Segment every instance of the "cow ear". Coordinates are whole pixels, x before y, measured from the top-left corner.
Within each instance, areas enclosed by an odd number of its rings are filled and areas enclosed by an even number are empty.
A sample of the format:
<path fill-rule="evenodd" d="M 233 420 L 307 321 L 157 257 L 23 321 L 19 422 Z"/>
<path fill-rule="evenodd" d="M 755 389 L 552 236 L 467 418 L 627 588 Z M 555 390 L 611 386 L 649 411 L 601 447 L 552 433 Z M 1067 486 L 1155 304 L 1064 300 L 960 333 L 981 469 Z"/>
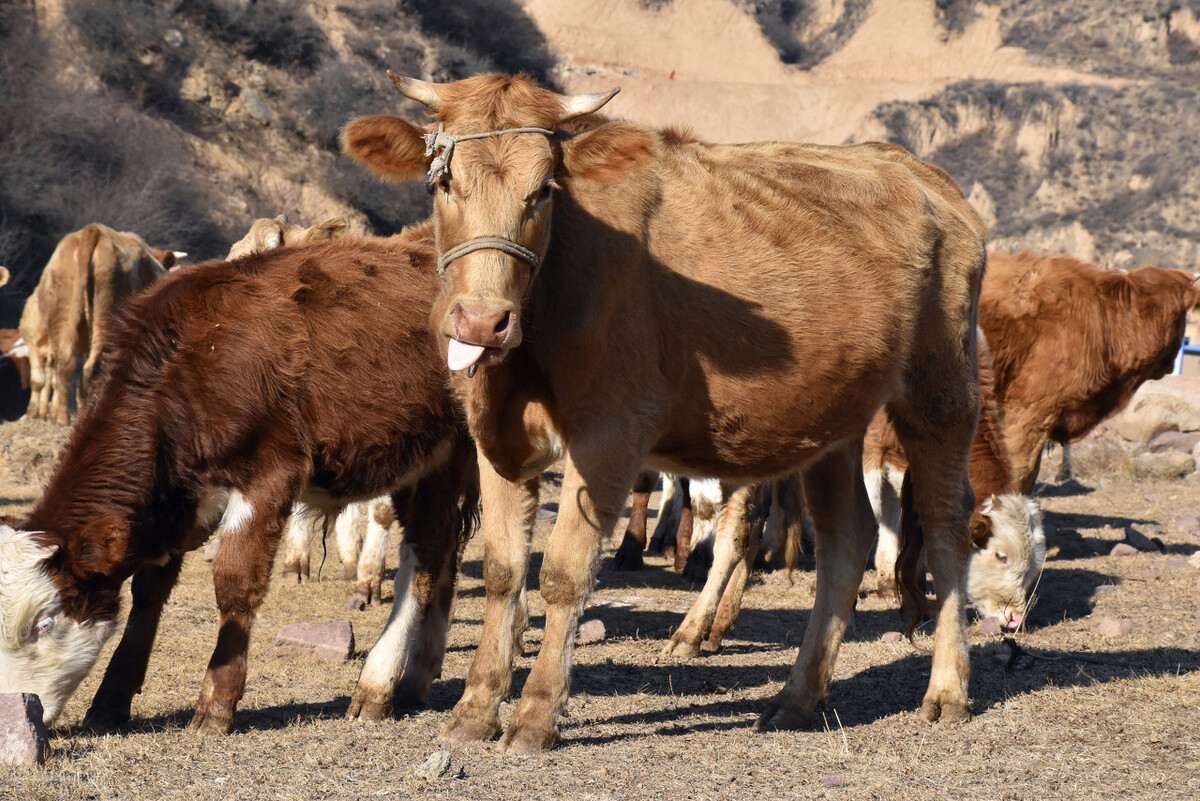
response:
<path fill-rule="evenodd" d="M 570 176 L 604 183 L 619 180 L 646 166 L 654 158 L 656 143 L 653 134 L 647 129 L 639 126 L 621 123 L 612 123 L 566 138 L 563 143 L 565 169 Z"/>
<path fill-rule="evenodd" d="M 84 526 L 78 540 L 79 546 L 71 552 L 69 561 L 66 567 L 75 575 L 81 578 L 87 578 L 95 576 L 110 576 L 122 563 L 126 554 L 128 527 L 115 515 L 101 515 Z"/>
<path fill-rule="evenodd" d="M 348 224 L 344 217 L 340 216 L 336 216 L 328 219 L 313 226 L 309 231 L 308 238 L 310 242 L 319 242 L 332 239 L 342 234 L 347 230 Z"/>
<path fill-rule="evenodd" d="M 353 120 L 341 132 L 342 151 L 352 159 L 385 179 L 397 182 L 405 182 L 421 177 L 427 170 L 431 157 L 425 155 L 424 130 L 403 119 L 392 116 L 374 116 Z"/>
<path fill-rule="evenodd" d="M 0 266 L 0 287 L 2 287 L 8 283 L 10 279 L 10 273 L 8 269 L 4 267 Z"/>

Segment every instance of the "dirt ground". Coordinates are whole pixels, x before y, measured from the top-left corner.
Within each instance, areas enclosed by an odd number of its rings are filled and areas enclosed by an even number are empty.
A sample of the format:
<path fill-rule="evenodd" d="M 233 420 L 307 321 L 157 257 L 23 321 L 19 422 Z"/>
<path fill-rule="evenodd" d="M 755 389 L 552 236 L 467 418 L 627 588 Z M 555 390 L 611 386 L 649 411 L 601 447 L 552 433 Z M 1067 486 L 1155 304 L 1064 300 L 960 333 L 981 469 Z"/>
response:
<path fill-rule="evenodd" d="M 43 769 L 0 768 L 0 799 L 292 799 L 398 797 L 589 799 L 651 798 L 1196 799 L 1200 788 L 1200 570 L 1187 562 L 1200 540 L 1172 528 L 1179 516 L 1200 510 L 1200 486 L 1195 481 L 1145 484 L 1114 476 L 1090 486 L 1076 482 L 1042 487 L 1052 546 L 1028 628 L 1014 639 L 1032 655 L 1014 660 L 1002 637 L 971 636 L 973 720 L 961 726 L 927 726 L 915 716 L 928 678 L 930 637 L 919 635 L 915 645 L 880 641 L 902 623 L 889 602 L 874 593 L 874 572 L 868 572 L 852 627 L 840 654 L 828 708 L 811 731 L 758 734 L 751 727 L 764 699 L 779 689 L 796 654 L 811 603 L 811 570 L 756 575 L 737 626 L 721 652 L 683 664 L 657 655 L 693 598 L 694 588 L 654 556 L 639 574 L 616 574 L 606 564 L 585 617 L 603 621 L 608 637 L 577 649 L 571 701 L 559 748 L 538 757 L 505 756 L 491 743 L 450 747 L 449 774 L 430 781 L 416 768 L 443 745 L 436 738 L 460 692 L 480 629 L 483 604 L 481 539 L 470 543 L 463 567 L 446 665 L 425 712 L 372 724 L 352 724 L 343 719 L 358 672 L 390 609 L 390 586 L 383 605 L 355 614 L 342 608 L 350 591 L 331 547 L 320 581 L 300 586 L 276 579 L 256 625 L 246 694 L 230 737 L 208 738 L 184 732 L 217 631 L 210 568 L 198 552 L 191 554 L 169 604 L 144 690 L 134 701 L 134 721 L 117 735 L 99 736 L 77 730 L 116 639 L 51 731 L 51 752 Z M 347 664 L 267 656 L 274 634 L 283 624 L 348 618 L 354 623 L 358 652 Z M 1159 522 L 1164 552 L 1120 558 L 1107 555 L 1126 525 Z M 10 465 L 0 476 L 0 514 L 20 514 L 40 487 Z M 539 647 L 542 606 L 531 593 L 532 626 L 515 673 L 519 691 Z M 1096 628 L 1103 615 L 1131 620 L 1132 634 L 1108 639 Z M 0 426 L 0 441 L 32 437 L 26 423 Z M 548 474 L 544 502 L 554 510 L 558 477 Z M 50 453 L 62 440 L 39 428 Z M 542 523 L 536 545 L 544 544 L 551 525 Z"/>

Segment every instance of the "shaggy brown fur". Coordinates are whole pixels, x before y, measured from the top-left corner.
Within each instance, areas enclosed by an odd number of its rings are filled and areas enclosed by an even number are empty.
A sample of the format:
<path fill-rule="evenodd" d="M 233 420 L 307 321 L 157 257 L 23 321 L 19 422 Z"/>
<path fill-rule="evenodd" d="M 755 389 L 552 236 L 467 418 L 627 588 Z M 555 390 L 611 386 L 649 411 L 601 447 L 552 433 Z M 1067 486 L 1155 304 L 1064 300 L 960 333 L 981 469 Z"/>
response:
<path fill-rule="evenodd" d="M 894 146 L 871 144 L 843 148 L 782 144 L 712 145 L 630 124 L 610 123 L 571 135 L 511 134 L 460 142 L 436 191 L 434 216 L 439 254 L 478 236 L 504 236 L 543 257 L 541 271 L 501 250 L 477 250 L 450 264 L 432 319 L 463 369 L 452 378 L 481 453 L 488 603 L 480 648 L 445 734 L 454 739 L 488 738 L 499 730 L 498 707 L 511 685 L 514 623 L 528 565 L 528 541 L 541 469 L 562 455 L 566 460 L 562 505 L 540 572 L 546 608 L 546 637 L 501 745 L 518 750 L 546 749 L 557 741 L 556 721 L 566 702 L 575 628 L 596 573 L 603 538 L 610 534 L 640 466 L 742 483 L 802 469 L 822 559 L 814 614 L 790 680 L 759 721 L 764 728 L 804 726 L 824 696 L 875 529 L 860 470 L 862 437 L 877 408 L 886 402 L 918 475 L 915 498 L 929 535 L 932 568 L 945 595 L 924 716 L 959 720 L 967 715 L 967 660 L 964 597 L 971 495 L 966 461 L 978 412 L 976 306 L 984 259 L 984 228 L 947 175 Z M 421 95 L 450 134 L 535 126 L 553 128 L 570 116 L 595 111 L 607 97 L 563 99 L 521 77 L 492 75 L 437 87 L 397 80 L 413 96 Z M 346 151 L 381 174 L 398 180 L 422 176 L 429 166 L 419 128 L 398 118 L 356 120 L 344 133 Z M 675 642 L 697 642 L 705 621 L 684 620 Z"/>
<path fill-rule="evenodd" d="M 1188 309 L 1200 308 L 1200 290 L 1196 277 L 1183 271 L 1146 266 L 1130 272 L 1107 272 L 1067 256 L 1041 257 L 1025 252 L 1015 256 L 990 254 L 980 304 L 980 324 L 993 350 L 997 400 L 1005 410 L 1005 434 L 1018 485 L 1027 495 L 1033 490 L 1046 440 L 1068 443 L 1079 439 L 1127 404 L 1141 383 L 1169 373 L 1181 346 Z"/>
<path fill-rule="evenodd" d="M 246 650 L 252 618 L 263 597 L 284 520 L 297 497 L 325 509 L 414 486 L 414 499 L 407 508 L 405 542 L 417 555 L 416 584 L 426 588 L 424 615 L 448 614 L 457 559 L 475 503 L 474 449 L 447 388 L 442 353 L 427 326 L 428 309 L 438 289 L 428 228 L 388 240 L 343 239 L 302 248 L 285 248 L 231 262 L 209 262 L 176 270 L 130 302 L 113 332 L 95 395 L 81 417 L 43 498 L 22 525 L 41 545 L 58 547 L 48 566 L 66 615 L 81 622 L 116 619 L 122 583 L 133 576 L 133 605 L 127 627 L 87 717 L 93 725 L 108 727 L 127 719 L 145 670 L 162 606 L 178 576 L 183 553 L 203 542 L 217 526 L 220 507 L 211 510 L 213 493 L 228 492 L 232 498 L 220 528 L 224 539 L 213 569 L 221 626 L 192 727 L 215 732 L 229 731 L 244 686 Z M 422 674 L 411 688 L 420 701 L 442 662 L 434 640 L 411 658 Z M 389 709 L 401 664 L 389 686 L 359 687 L 354 705 Z M 458 510 L 465 492 L 467 515 Z"/>

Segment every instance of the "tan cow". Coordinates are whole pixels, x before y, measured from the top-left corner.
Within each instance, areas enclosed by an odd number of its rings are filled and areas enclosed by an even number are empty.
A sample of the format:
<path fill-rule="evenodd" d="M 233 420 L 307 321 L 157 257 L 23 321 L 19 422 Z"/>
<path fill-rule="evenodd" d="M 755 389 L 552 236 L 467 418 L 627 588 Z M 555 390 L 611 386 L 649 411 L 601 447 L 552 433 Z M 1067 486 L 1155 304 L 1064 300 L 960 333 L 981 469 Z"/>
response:
<path fill-rule="evenodd" d="M 1181 347 L 1188 309 L 1200 308 L 1200 280 L 1188 272 L 1146 266 L 1129 272 L 1105 271 L 1067 256 L 1041 257 L 1025 252 L 1015 256 L 991 253 L 980 302 L 980 324 L 992 348 L 997 400 L 1005 411 L 1005 438 L 1015 469 L 1017 486 L 1027 495 L 1033 491 L 1046 441 L 1075 442 L 1126 405 L 1142 382 L 1169 374 Z"/>
<path fill-rule="evenodd" d="M 438 122 L 423 128 L 391 116 L 356 119 L 344 132 L 344 147 L 352 157 L 393 181 L 428 176 L 443 289 L 431 315 L 480 454 L 487 603 L 480 645 L 445 734 L 453 740 L 488 739 L 500 731 L 499 706 L 511 687 L 514 625 L 526 575 L 540 473 L 558 458 L 565 459 L 562 502 L 540 572 L 546 624 L 542 647 L 500 744 L 526 752 L 550 747 L 558 740 L 557 720 L 567 701 L 576 625 L 595 578 L 601 551 L 641 467 L 711 476 L 740 485 L 732 497 L 745 504 L 753 482 L 801 469 L 821 557 L 809 629 L 788 682 L 759 719 L 760 728 L 803 727 L 824 697 L 876 528 L 861 469 L 863 435 L 877 408 L 885 402 L 898 425 L 916 477 L 914 503 L 926 532 L 930 565 L 942 597 L 931 678 L 921 713 L 928 720 L 968 717 L 965 588 L 972 498 L 966 463 L 978 413 L 976 304 L 985 261 L 984 227 L 949 177 L 895 145 L 834 147 L 788 144 L 710 145 L 682 134 L 623 123 L 579 123 L 616 93 L 564 98 L 521 76 L 490 75 L 439 85 L 392 76 L 402 93 L 427 105 Z"/>
<path fill-rule="evenodd" d="M 85 357 L 78 389 L 79 406 L 86 403 L 91 378 L 107 338 L 111 317 L 129 296 L 156 279 L 186 254 L 150 248 L 136 233 L 116 231 L 96 222 L 66 236 L 58 244 L 22 314 L 19 331 L 29 348 L 31 393 L 27 415 L 36 419 L 48 419 L 63 425 L 70 423 L 69 397 L 78 354 Z"/>
<path fill-rule="evenodd" d="M 245 237 L 232 245 L 226 260 L 233 260 L 248 255 L 274 249 L 283 246 L 289 246 L 326 241 L 346 233 L 348 228 L 345 218 L 341 216 L 332 217 L 308 228 L 298 225 L 289 223 L 286 215 L 281 214 L 274 218 L 260 218 L 254 222 Z"/>

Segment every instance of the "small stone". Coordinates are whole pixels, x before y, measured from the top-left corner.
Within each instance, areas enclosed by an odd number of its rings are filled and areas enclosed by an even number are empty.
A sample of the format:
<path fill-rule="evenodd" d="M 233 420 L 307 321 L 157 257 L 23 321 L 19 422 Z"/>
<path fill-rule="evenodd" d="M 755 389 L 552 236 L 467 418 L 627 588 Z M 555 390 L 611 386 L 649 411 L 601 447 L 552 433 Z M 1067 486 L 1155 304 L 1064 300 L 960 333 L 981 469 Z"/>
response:
<path fill-rule="evenodd" d="M 172 28 L 168 30 L 164 35 L 164 40 L 171 48 L 179 48 L 184 44 L 185 40 L 184 34 L 180 30 Z"/>
<path fill-rule="evenodd" d="M 48 733 L 43 721 L 44 712 L 39 696 L 31 693 L 0 693 L 0 764 L 31 766 L 44 764 L 48 745 Z"/>
<path fill-rule="evenodd" d="M 821 778 L 821 784 L 826 787 L 833 788 L 841 788 L 846 786 L 848 782 L 844 775 L 840 774 L 832 774 Z"/>
<path fill-rule="evenodd" d="M 365 610 L 367 606 L 367 604 L 365 600 L 358 596 L 352 596 L 345 604 L 344 608 L 349 611 L 361 612 Z"/>
<path fill-rule="evenodd" d="M 1184 515 L 1177 519 L 1174 527 L 1177 532 L 1190 535 L 1194 537 L 1200 535 L 1200 514 L 1193 513 Z"/>
<path fill-rule="evenodd" d="M 904 636 L 900 631 L 889 631 L 880 636 L 881 643 L 896 644 L 903 642 Z"/>
<path fill-rule="evenodd" d="M 596 642 L 603 640 L 606 636 L 606 628 L 602 621 L 596 619 L 592 619 L 583 622 L 579 627 L 577 638 L 579 642 L 584 644 Z"/>
<path fill-rule="evenodd" d="M 1107 584 L 1096 587 L 1093 594 L 1096 596 L 1105 596 L 1114 594 L 1118 589 L 1118 585 L 1112 584 Z"/>
<path fill-rule="evenodd" d="M 415 771 L 418 776 L 430 781 L 438 779 L 448 774 L 451 766 L 451 752 L 447 750 L 441 750 L 430 755 Z"/>
<path fill-rule="evenodd" d="M 1170 451 L 1176 451 L 1190 454 L 1200 441 L 1200 432 L 1191 432 L 1167 431 L 1159 434 L 1151 439 L 1147 446 L 1148 450 L 1153 453 L 1162 453 Z"/>
<path fill-rule="evenodd" d="M 1002 633 L 1002 625 L 999 617 L 991 616 L 980 620 L 978 628 L 979 634 L 985 636 L 994 636 Z"/>
<path fill-rule="evenodd" d="M 1188 558 L 1188 564 L 1197 569 L 1200 570 L 1200 551 L 1197 551 Z"/>
<path fill-rule="evenodd" d="M 1195 470 L 1195 462 L 1190 454 L 1173 451 L 1159 453 L 1142 453 L 1135 457 L 1132 463 L 1132 471 L 1135 477 L 1141 479 L 1163 479 L 1168 480 L 1181 478 Z"/>
<path fill-rule="evenodd" d="M 269 125 L 273 119 L 273 114 L 264 97 L 258 90 L 250 87 L 243 87 L 239 95 L 246 113 L 252 118 L 265 125 Z"/>
<path fill-rule="evenodd" d="M 1102 636 L 1112 638 L 1121 638 L 1131 636 L 1133 629 L 1133 622 L 1128 619 L 1108 615 L 1104 615 L 1097 619 L 1095 625 L 1095 630 Z"/>
<path fill-rule="evenodd" d="M 1135 556 L 1139 553 L 1138 549 L 1126 542 L 1120 542 L 1113 546 L 1110 552 L 1110 556 L 1121 557 Z"/>
<path fill-rule="evenodd" d="M 347 621 L 328 621 L 319 623 L 303 623 L 287 625 L 281 628 L 269 651 L 270 656 L 296 655 L 336 662 L 348 661 L 354 653 L 354 636 L 351 623 Z"/>

